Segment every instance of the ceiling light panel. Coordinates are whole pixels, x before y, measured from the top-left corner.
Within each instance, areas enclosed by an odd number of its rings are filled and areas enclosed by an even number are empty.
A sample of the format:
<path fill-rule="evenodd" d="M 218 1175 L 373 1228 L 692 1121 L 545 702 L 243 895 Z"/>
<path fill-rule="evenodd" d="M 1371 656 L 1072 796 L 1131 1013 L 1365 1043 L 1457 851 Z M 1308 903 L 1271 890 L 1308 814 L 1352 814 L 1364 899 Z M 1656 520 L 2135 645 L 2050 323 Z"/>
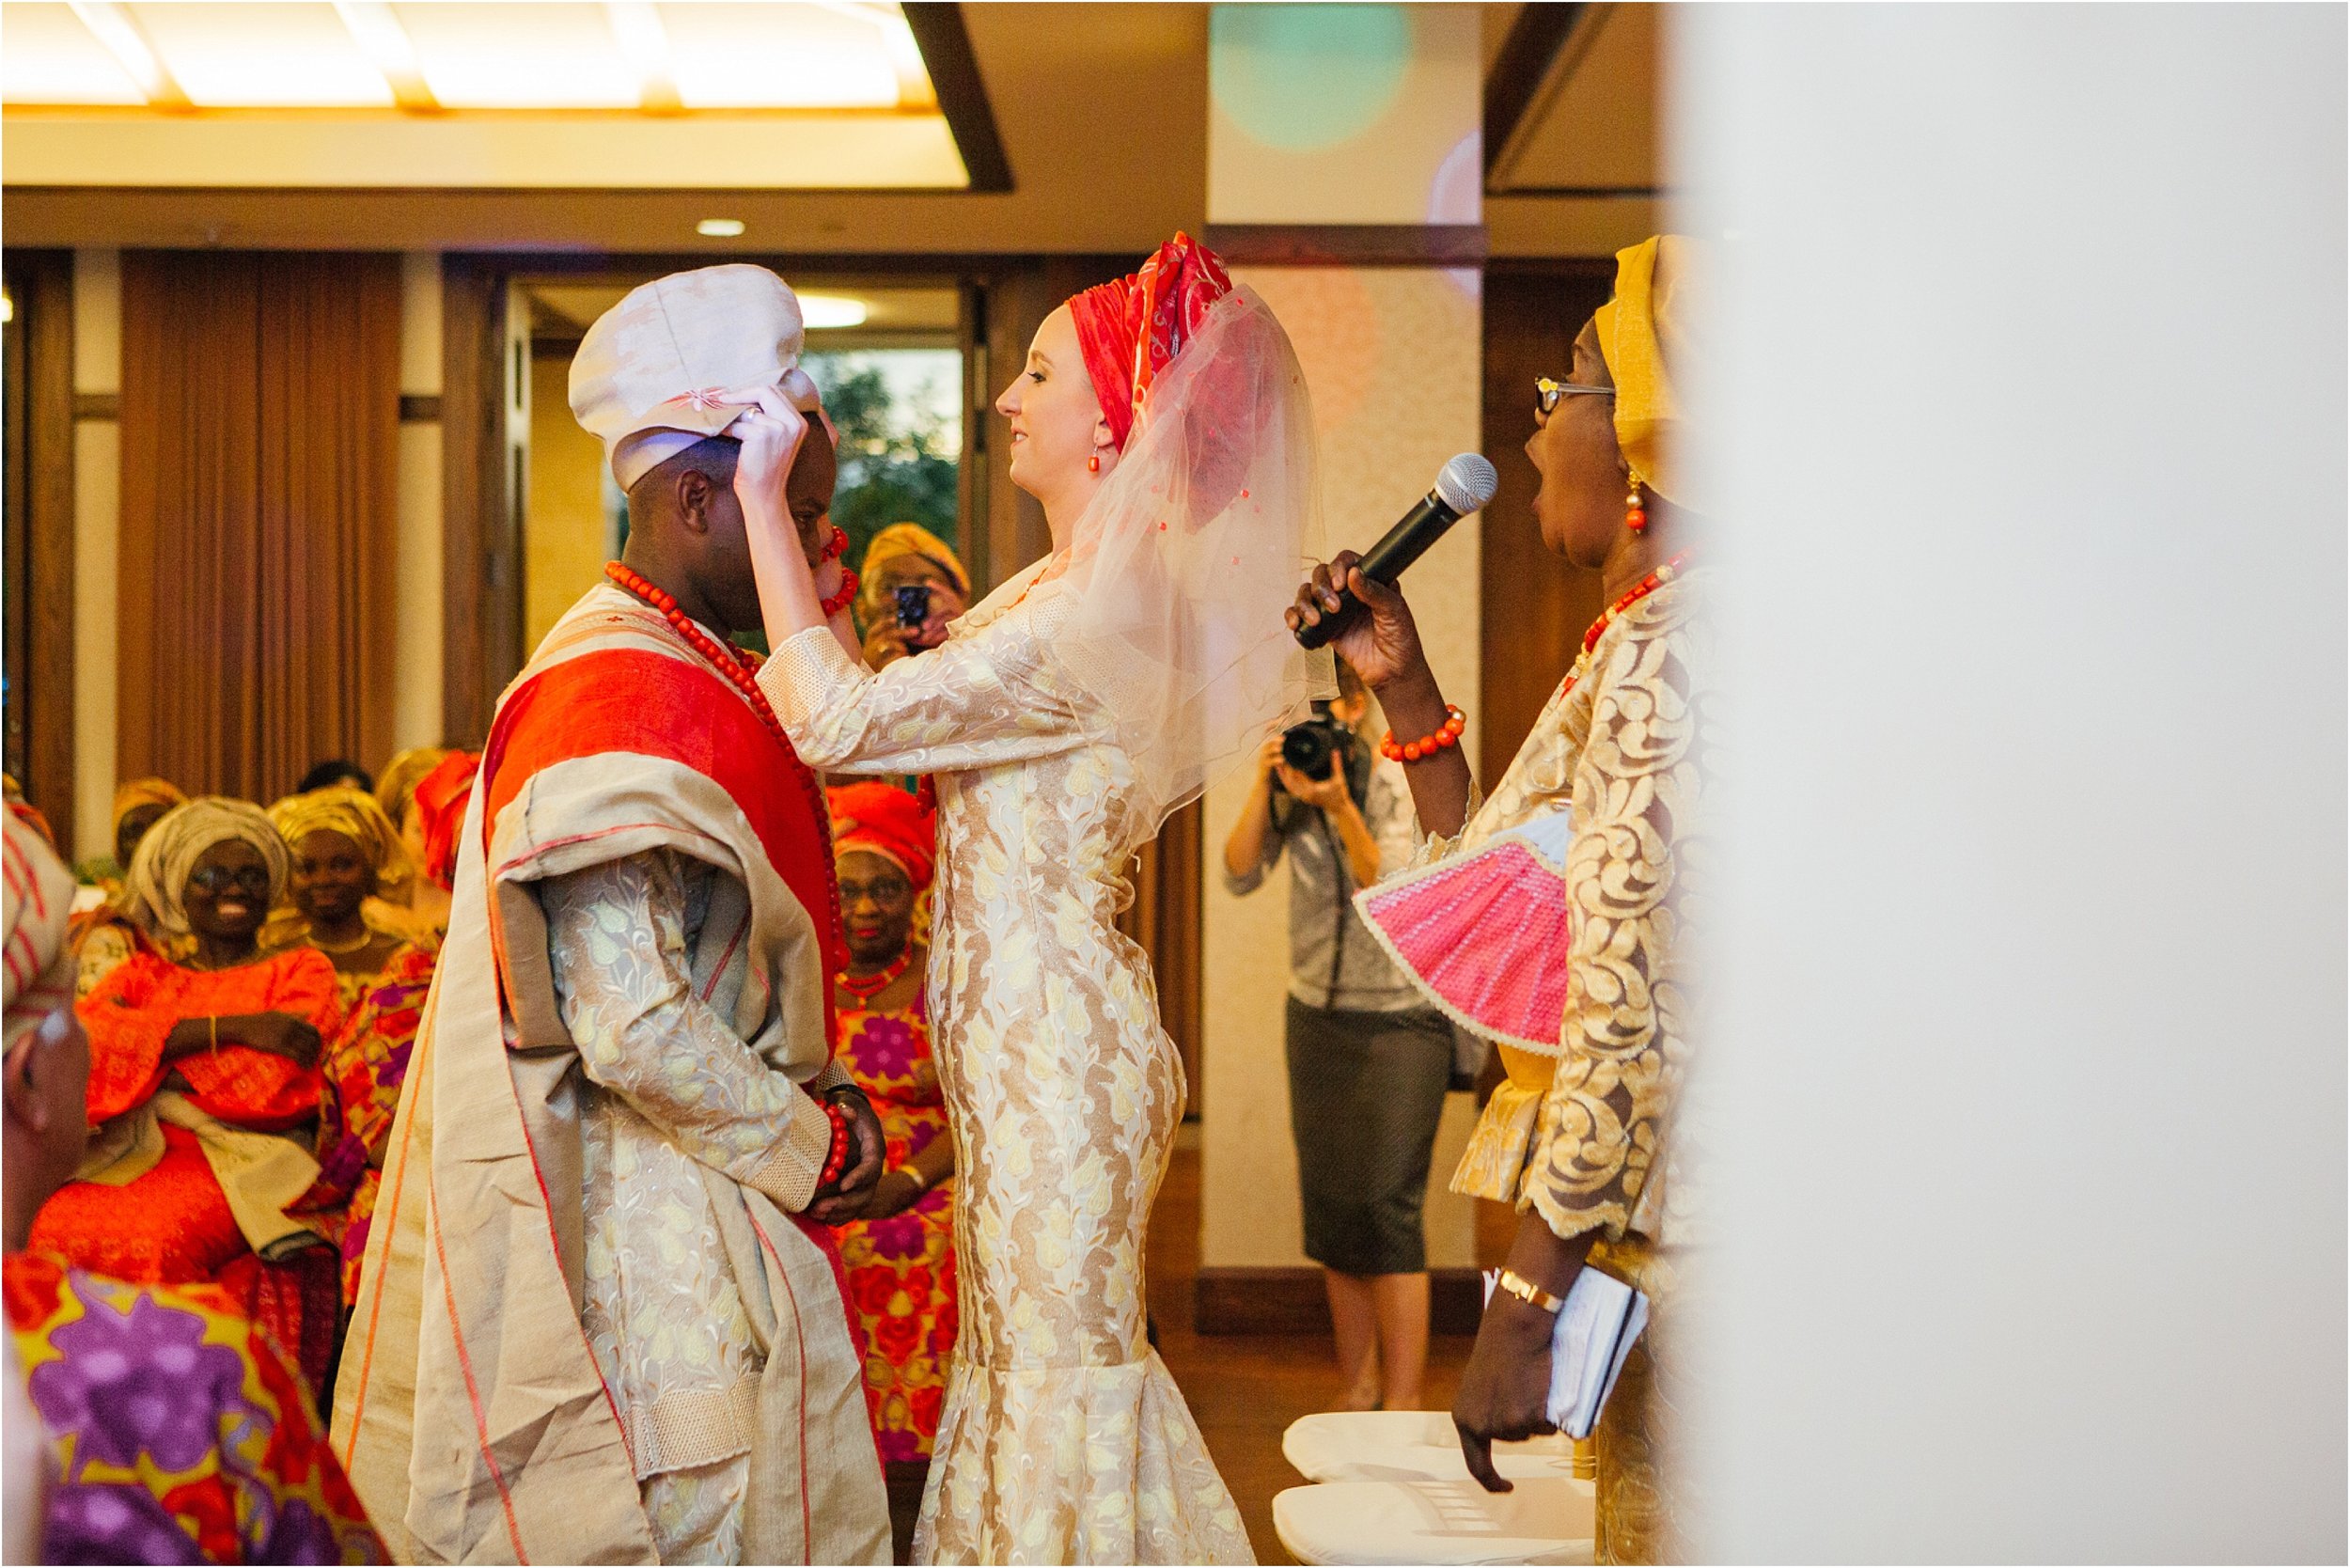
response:
<path fill-rule="evenodd" d="M 140 86 L 66 4 L 16 0 L 0 10 L 0 24 L 5 29 L 5 48 L 0 48 L 0 99 L 14 104 L 142 104 L 148 101 Z"/>
<path fill-rule="evenodd" d="M 190 103 L 201 108 L 251 107 L 389 107 L 395 102 L 393 91 L 332 5 L 296 0 L 263 5 L 223 0 L 149 0 L 126 8 Z"/>
<path fill-rule="evenodd" d="M 813 330 L 835 330 L 856 327 L 866 323 L 869 312 L 867 302 L 854 297 L 799 291 L 796 297 L 801 309 L 804 326 Z"/>
<path fill-rule="evenodd" d="M 636 111 L 825 111 L 935 112 L 935 96 L 901 7 L 877 0 L 137 0 L 133 3 L 1 0 L 0 100 L 12 104 L 156 106 L 165 108 Z"/>
<path fill-rule="evenodd" d="M 657 7 L 669 40 L 671 70 L 681 102 L 689 109 L 812 108 L 898 108 L 903 98 L 890 34 L 903 35 L 903 48 L 912 49 L 911 34 L 897 6 L 828 5 L 789 0 L 671 0 Z"/>
<path fill-rule="evenodd" d="M 603 5 L 565 3 L 432 3 L 411 0 L 392 7 L 417 55 L 420 71 L 435 100 L 446 108 L 635 109 L 640 105 L 642 88 L 638 72 L 625 56 Z"/>

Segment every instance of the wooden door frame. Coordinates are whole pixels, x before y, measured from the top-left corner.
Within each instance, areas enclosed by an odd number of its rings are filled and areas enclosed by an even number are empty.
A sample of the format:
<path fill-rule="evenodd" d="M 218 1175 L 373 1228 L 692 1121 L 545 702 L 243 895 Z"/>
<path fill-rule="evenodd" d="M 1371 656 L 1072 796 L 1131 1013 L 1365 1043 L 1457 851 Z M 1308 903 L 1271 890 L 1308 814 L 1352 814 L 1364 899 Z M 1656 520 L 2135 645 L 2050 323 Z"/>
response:
<path fill-rule="evenodd" d="M 1495 261 L 1486 267 L 1482 319 L 1480 447 L 1501 469 L 1502 490 L 1480 516 L 1480 686 L 1484 695 L 1479 730 L 1478 777 L 1490 790 L 1513 760 L 1540 712 L 1541 701 L 1565 673 L 1571 645 L 1601 606 L 1600 574 L 1573 567 L 1547 551 L 1534 535 L 1531 503 L 1538 483 L 1521 449 L 1532 432 L 1534 390 L 1525 350 L 1528 335 L 1510 321 L 1499 300 L 1528 284 L 1557 284 L 1566 316 L 1584 299 L 1605 300 L 1613 281 L 1615 263 L 1606 258 Z M 1583 321 L 1561 317 L 1552 323 L 1560 343 L 1570 344 Z M 1570 369 L 1563 353 L 1553 353 L 1540 372 L 1563 377 Z"/>
<path fill-rule="evenodd" d="M 507 306 L 512 258 L 449 253 L 442 260 L 443 380 L 440 405 L 443 494 L 443 728 L 449 743 L 476 747 L 484 742 L 497 697 L 524 663 L 520 511 L 511 478 Z"/>
<path fill-rule="evenodd" d="M 111 851 L 75 841 L 75 492 L 73 259 L 66 250 L 8 250 L 4 259 L 8 288 L 17 306 L 8 349 L 11 416 L 7 422 L 6 575 L 6 632 L 8 759 L 29 802 L 43 812 L 59 837 L 60 853 Z"/>
<path fill-rule="evenodd" d="M 849 253 L 733 254 L 586 252 L 449 252 L 443 256 L 443 388 L 439 403 L 443 445 L 444 729 L 451 742 L 477 745 L 484 738 L 498 696 L 525 662 L 522 505 L 513 473 L 509 321 L 509 288 L 521 276 L 614 274 L 651 276 L 730 260 L 768 266 L 788 278 L 838 273 L 940 283 L 958 288 L 964 300 L 965 398 L 958 541 L 979 594 L 1047 552 L 1050 541 L 1040 506 L 1011 484 L 988 439 L 987 408 L 1045 315 L 1071 293 L 1132 269 L 1132 256 L 865 256 Z"/>

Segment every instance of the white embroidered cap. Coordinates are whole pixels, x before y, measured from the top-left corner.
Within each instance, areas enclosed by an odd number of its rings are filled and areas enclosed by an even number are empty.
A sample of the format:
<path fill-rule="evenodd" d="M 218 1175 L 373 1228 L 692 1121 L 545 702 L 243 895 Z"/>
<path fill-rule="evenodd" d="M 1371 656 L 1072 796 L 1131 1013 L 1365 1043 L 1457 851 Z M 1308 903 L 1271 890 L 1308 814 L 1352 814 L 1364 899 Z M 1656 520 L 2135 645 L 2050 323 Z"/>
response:
<path fill-rule="evenodd" d="M 662 461 L 710 436 L 721 433 L 744 413 L 742 406 L 715 401 L 723 394 L 754 387 L 781 386 L 794 406 L 812 413 L 818 405 L 814 385 L 797 367 L 804 344 L 803 316 L 793 291 L 769 269 L 737 262 L 680 273 L 639 286 L 592 323 L 573 359 L 569 384 L 570 405 L 580 425 L 603 443 L 613 474 L 624 492 Z"/>

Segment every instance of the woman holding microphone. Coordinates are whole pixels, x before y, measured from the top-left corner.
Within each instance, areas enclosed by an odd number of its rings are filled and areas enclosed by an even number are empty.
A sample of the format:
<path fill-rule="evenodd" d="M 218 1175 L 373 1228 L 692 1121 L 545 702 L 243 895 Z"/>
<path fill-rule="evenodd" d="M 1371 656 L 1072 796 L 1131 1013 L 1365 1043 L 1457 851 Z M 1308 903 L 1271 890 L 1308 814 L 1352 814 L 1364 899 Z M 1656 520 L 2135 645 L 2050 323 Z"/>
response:
<path fill-rule="evenodd" d="M 1621 252 L 1615 295 L 1580 331 L 1565 378 L 1537 384 L 1537 429 L 1525 447 L 1542 478 L 1533 511 L 1547 548 L 1602 576 L 1607 608 L 1586 633 L 1579 656 L 1501 781 L 1481 804 L 1457 742 L 1460 726 L 1427 663 L 1404 596 L 1361 573 L 1351 552 L 1316 570 L 1287 617 L 1296 629 L 1342 610 L 1341 587 L 1365 606 L 1331 645 L 1369 681 L 1388 719 L 1426 839 L 1415 864 L 1467 855 L 1502 832 L 1553 812 L 1568 813 L 1566 1003 L 1555 1052 L 1499 1046 L 1510 1077 L 1490 1101 L 1453 1183 L 1454 1190 L 1513 1203 L 1522 1217 L 1453 1404 L 1468 1467 L 1490 1491 L 1509 1490 L 1491 1464 L 1490 1444 L 1552 1430 L 1545 1415 L 1555 1316 L 1582 1267 L 1599 1267 L 1649 1294 L 1653 1315 L 1597 1427 L 1599 1561 L 1673 1561 L 1683 1555 L 1684 1496 L 1669 1466 L 1668 1424 L 1683 1373 L 1675 1289 L 1689 1199 L 1670 1122 L 1691 1050 L 1685 986 L 1690 881 L 1703 865 L 1705 696 L 1713 664 L 1686 575 L 1698 525 L 1676 457 L 1677 410 L 1669 373 L 1683 362 L 1688 308 L 1687 242 L 1667 235 Z M 1557 966 L 1559 953 L 1496 954 L 1496 965 Z"/>

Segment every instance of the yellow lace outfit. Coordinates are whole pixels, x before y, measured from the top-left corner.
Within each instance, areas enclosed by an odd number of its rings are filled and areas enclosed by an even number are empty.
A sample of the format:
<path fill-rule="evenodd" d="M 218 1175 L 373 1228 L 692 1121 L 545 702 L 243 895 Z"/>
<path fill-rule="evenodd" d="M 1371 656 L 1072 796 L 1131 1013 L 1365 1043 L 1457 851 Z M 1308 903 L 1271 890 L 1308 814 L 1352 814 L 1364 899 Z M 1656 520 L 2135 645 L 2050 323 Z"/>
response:
<path fill-rule="evenodd" d="M 1677 1561 L 1685 1555 L 1686 1501 L 1667 1453 L 1682 1384 L 1680 1249 L 1688 1243 L 1686 1184 L 1666 1132 L 1689 1057 L 1686 933 L 1706 857 L 1702 766 L 1704 680 L 1711 666 L 1684 580 L 1661 588 L 1619 615 L 1542 714 L 1512 766 L 1456 838 L 1424 842 L 1417 864 L 1475 849 L 1496 834 L 1561 808 L 1571 812 L 1566 889 L 1574 918 L 1567 1006 L 1555 1055 L 1497 1045 L 1510 1075 L 1489 1102 L 1451 1184 L 1452 1190 L 1536 1212 L 1562 1238 L 1601 1231 L 1590 1262 L 1649 1293 L 1653 1315 L 1595 1433 L 1599 1465 L 1599 1561 Z"/>

